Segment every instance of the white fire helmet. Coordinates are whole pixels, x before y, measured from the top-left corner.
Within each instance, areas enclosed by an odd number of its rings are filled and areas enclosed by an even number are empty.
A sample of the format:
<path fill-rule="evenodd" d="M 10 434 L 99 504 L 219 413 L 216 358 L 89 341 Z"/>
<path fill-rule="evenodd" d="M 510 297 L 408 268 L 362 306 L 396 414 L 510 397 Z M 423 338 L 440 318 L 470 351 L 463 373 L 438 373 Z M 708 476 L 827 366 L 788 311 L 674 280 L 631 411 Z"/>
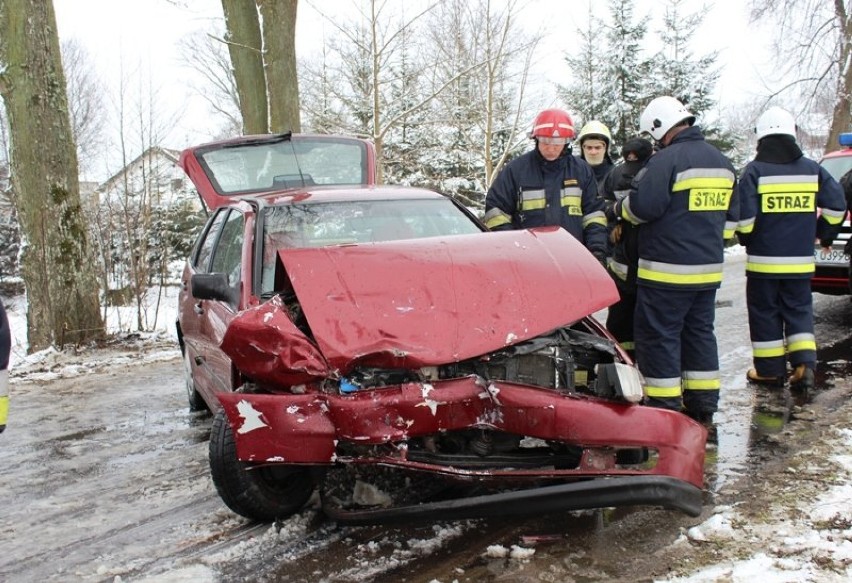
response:
<path fill-rule="evenodd" d="M 757 120 L 755 131 L 758 141 L 766 136 L 780 134 L 789 135 L 796 138 L 796 124 L 792 115 L 787 111 L 780 107 L 772 106 L 765 111 Z"/>
<path fill-rule="evenodd" d="M 669 130 L 685 120 L 691 125 L 695 122 L 695 116 L 676 98 L 669 96 L 663 96 L 653 99 L 646 107 L 640 117 L 639 130 L 651 135 L 654 140 L 660 141 Z"/>

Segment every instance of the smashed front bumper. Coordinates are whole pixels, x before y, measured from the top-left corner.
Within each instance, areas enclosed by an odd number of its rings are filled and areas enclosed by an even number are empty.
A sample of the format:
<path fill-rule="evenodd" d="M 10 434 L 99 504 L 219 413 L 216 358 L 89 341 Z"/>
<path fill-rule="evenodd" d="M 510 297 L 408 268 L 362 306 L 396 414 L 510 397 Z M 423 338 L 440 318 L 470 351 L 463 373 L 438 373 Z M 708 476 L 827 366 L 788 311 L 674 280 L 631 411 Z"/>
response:
<path fill-rule="evenodd" d="M 432 473 L 467 481 L 515 480 L 520 484 L 537 479 L 563 483 L 403 508 L 327 511 L 341 521 L 356 523 L 412 518 L 423 515 L 451 518 L 478 516 L 492 512 L 504 514 L 646 504 L 664 506 L 697 516 L 701 508 L 706 430 L 701 425 L 676 412 L 499 381 L 488 384 L 475 375 L 463 378 L 366 390 L 343 395 L 326 393 L 264 395 L 235 393 L 218 395 L 234 431 L 239 460 L 256 464 L 374 464 Z M 472 428 L 493 430 L 582 448 L 576 468 L 462 467 L 409 458 L 407 444 L 411 439 Z M 655 453 L 655 464 L 623 466 L 616 463 L 615 451 L 622 449 L 646 449 Z M 354 447 L 360 454 L 353 456 L 346 445 L 389 447 Z"/>

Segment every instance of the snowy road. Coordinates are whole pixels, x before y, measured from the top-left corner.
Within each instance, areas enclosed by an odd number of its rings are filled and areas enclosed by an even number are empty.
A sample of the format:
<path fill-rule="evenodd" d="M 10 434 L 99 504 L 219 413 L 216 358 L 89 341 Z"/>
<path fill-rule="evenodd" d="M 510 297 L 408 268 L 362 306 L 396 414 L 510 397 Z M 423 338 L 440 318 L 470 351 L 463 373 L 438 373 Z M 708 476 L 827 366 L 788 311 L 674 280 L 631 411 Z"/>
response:
<path fill-rule="evenodd" d="M 0 439 L 0 494 L 5 505 L 0 517 L 0 581 L 155 581 L 159 582 L 270 581 L 384 582 L 519 581 L 647 581 L 667 571 L 653 556 L 688 528 L 703 521 L 712 510 L 713 497 L 738 478 L 754 471 L 755 460 L 769 454 L 755 445 L 755 394 L 743 379 L 750 358 L 740 258 L 733 258 L 718 298 L 717 327 L 724 378 L 719 447 L 708 463 L 708 506 L 704 516 L 694 519 L 669 511 L 646 509 L 577 513 L 526 519 L 451 522 L 426 526 L 340 528 L 310 509 L 279 525 L 254 525 L 228 511 L 216 495 L 207 470 L 207 445 L 210 417 L 188 413 L 177 350 L 167 345 L 96 362 L 86 356 L 84 369 L 73 375 L 32 374 L 13 379 L 10 425 Z M 820 391 L 829 392 L 838 378 L 848 377 L 852 326 L 852 306 L 847 299 L 816 296 L 817 332 L 824 362 L 818 380 Z"/>

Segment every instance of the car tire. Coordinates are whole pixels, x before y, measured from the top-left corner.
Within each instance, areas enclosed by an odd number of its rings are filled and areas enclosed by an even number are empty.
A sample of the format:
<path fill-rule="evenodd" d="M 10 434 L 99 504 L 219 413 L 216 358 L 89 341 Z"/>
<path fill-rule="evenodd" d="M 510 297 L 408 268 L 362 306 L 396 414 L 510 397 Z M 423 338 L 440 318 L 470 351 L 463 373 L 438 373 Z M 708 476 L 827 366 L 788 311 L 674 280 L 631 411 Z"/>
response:
<path fill-rule="evenodd" d="M 299 466 L 276 465 L 252 468 L 250 464 L 238 460 L 233 431 L 222 409 L 213 418 L 209 448 L 209 457 L 212 480 L 220 497 L 231 510 L 244 517 L 261 522 L 270 522 L 286 518 L 299 511 L 310 498 L 315 488 L 310 468 Z"/>
<path fill-rule="evenodd" d="M 189 410 L 192 412 L 209 411 L 209 407 L 197 389 L 192 374 L 192 362 L 187 350 L 184 349 L 183 359 L 184 361 L 184 377 L 187 394 Z"/>

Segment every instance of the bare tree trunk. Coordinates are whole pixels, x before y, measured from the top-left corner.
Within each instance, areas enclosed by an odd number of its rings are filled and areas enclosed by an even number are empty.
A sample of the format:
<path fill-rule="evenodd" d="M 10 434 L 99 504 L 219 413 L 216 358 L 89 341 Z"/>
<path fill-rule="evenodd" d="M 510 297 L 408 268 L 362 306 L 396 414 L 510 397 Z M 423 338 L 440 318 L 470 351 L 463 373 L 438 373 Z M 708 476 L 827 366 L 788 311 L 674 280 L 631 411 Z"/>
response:
<path fill-rule="evenodd" d="M 50 346 L 84 342 L 104 335 L 104 327 L 99 310 L 97 282 L 89 252 L 86 230 L 80 203 L 77 159 L 72 135 L 53 4 L 42 0 L 3 0 L 0 4 L 0 61 L 6 65 L 0 72 L 0 91 L 7 109 L 11 139 L 12 187 L 16 191 L 17 211 L 27 243 L 22 259 L 22 272 L 28 295 L 28 342 L 31 352 Z"/>
<path fill-rule="evenodd" d="M 269 131 L 281 133 L 288 131 L 301 132 L 300 115 L 300 102 L 296 63 L 295 30 L 298 0 L 258 0 L 263 23 L 264 57 L 266 68 L 266 79 L 268 95 L 272 98 L 269 101 Z"/>
<path fill-rule="evenodd" d="M 263 44 L 256 2 L 247 0 L 222 0 L 227 31 L 226 35 L 238 93 L 243 122 L 243 133 L 248 134 L 257 134 L 269 132 L 268 98 L 263 58 Z"/>

